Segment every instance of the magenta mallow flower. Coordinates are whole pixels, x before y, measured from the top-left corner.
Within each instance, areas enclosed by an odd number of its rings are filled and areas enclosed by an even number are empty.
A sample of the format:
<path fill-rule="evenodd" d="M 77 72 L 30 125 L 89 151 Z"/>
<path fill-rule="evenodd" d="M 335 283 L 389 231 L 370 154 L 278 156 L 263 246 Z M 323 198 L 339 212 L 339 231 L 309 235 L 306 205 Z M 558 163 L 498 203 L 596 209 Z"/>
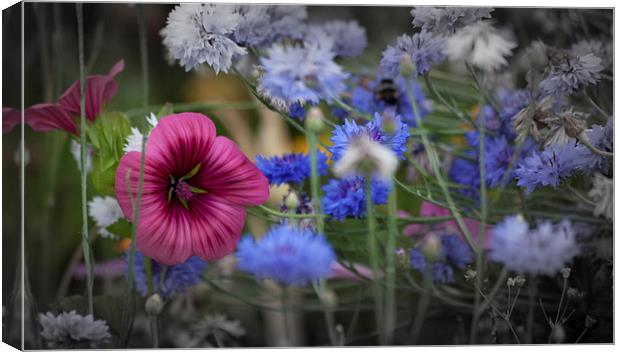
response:
<path fill-rule="evenodd" d="M 62 130 L 77 135 L 78 133 L 79 122 L 77 118 L 80 116 L 80 80 L 77 80 L 65 91 L 59 99 L 59 103 L 44 103 L 36 104 L 26 108 L 24 116 L 25 121 L 33 130 L 42 132 L 54 130 Z M 118 86 L 114 79 L 124 68 L 124 60 L 120 60 L 104 75 L 94 75 L 86 77 L 86 85 L 85 116 L 87 120 L 92 121 L 101 113 L 102 107 L 105 103 L 109 103 L 111 99 L 117 92 Z M 3 133 L 9 132 L 12 127 L 5 123 L 5 117 L 3 116 Z M 10 110 L 4 110 L 9 108 L 3 108 L 3 115 Z"/>
<path fill-rule="evenodd" d="M 232 253 L 244 227 L 246 215 L 245 207 L 264 203 L 269 195 L 268 180 L 238 148 L 235 143 L 225 137 L 217 136 L 215 126 L 209 118 L 199 113 L 181 113 L 163 117 L 150 133 L 146 146 L 143 191 L 138 223 L 136 245 L 142 253 L 162 264 L 169 265 L 182 263 L 195 254 L 205 260 L 218 259 Z M 120 161 L 115 180 L 115 192 L 124 215 L 132 222 L 134 217 L 132 204 L 137 195 L 141 156 L 141 152 L 128 152 Z"/>
<path fill-rule="evenodd" d="M 21 114 L 18 110 L 8 107 L 3 107 L 2 112 L 2 123 L 3 133 L 7 133 L 11 131 L 15 125 L 21 122 Z"/>

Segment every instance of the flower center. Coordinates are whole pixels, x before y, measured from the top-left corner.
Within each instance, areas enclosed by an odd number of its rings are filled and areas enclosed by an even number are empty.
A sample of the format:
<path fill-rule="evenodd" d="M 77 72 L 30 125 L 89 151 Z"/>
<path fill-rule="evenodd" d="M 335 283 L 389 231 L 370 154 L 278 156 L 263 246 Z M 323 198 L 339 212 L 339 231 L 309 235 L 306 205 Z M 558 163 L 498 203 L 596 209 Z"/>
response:
<path fill-rule="evenodd" d="M 190 200 L 194 195 L 191 190 L 191 189 L 190 185 L 186 182 L 182 180 L 181 180 L 176 183 L 176 184 L 174 188 L 175 195 L 180 198 L 186 201 Z"/>

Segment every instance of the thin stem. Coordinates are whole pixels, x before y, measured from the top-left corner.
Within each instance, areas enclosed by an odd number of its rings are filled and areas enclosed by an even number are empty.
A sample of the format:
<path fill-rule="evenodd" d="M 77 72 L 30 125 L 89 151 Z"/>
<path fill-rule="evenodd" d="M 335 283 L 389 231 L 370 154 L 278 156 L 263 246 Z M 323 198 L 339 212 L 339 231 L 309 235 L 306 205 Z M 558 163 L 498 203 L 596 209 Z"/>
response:
<path fill-rule="evenodd" d="M 290 332 L 289 313 L 288 305 L 289 307 L 289 290 L 287 286 L 283 287 L 282 286 L 281 297 L 282 313 L 284 322 L 285 330 L 286 346 L 291 348 L 292 344 Z"/>
<path fill-rule="evenodd" d="M 488 296 L 489 301 L 492 301 L 493 299 L 499 291 L 500 287 L 504 284 L 505 284 L 507 275 L 508 274 L 508 270 L 504 267 L 500 273 L 498 278 L 496 282 L 490 292 Z M 487 300 L 480 305 L 476 314 L 481 315 L 485 309 L 486 309 L 488 305 L 488 304 Z M 509 295 L 510 293 L 510 287 L 509 289 Z M 508 301 L 510 302 L 510 297 Z"/>
<path fill-rule="evenodd" d="M 307 135 L 309 144 L 310 165 L 311 177 L 311 190 L 314 212 L 316 214 L 322 214 L 321 207 L 320 184 L 320 176 L 318 172 L 317 159 L 317 137 L 315 133 L 310 130 Z M 317 231 L 320 235 L 324 233 L 324 217 L 319 217 L 316 219 Z"/>
<path fill-rule="evenodd" d="M 385 308 L 386 312 L 386 343 L 390 345 L 393 341 L 393 336 L 396 323 L 395 287 L 395 253 L 396 241 L 398 234 L 397 219 L 397 197 L 395 188 L 393 186 L 388 198 L 388 216 L 387 220 L 388 232 L 388 239 L 386 249 L 386 271 L 387 287 Z"/>
<path fill-rule="evenodd" d="M 158 325 L 158 320 L 157 316 L 152 316 L 149 318 L 150 322 L 150 328 L 152 336 L 152 344 L 153 348 L 158 348 L 159 346 Z"/>
<path fill-rule="evenodd" d="M 440 187 L 448 204 L 447 208 L 451 211 L 459 228 L 471 249 L 476 253 L 479 251 L 478 247 L 473 240 L 471 235 L 463 219 L 456 206 L 441 172 L 439 159 L 434 148 L 430 142 L 425 132 L 421 136 L 424 147 L 427 153 L 432 170 L 436 177 Z M 423 128 L 423 124 L 422 120 L 419 116 L 419 110 L 412 89 L 412 82 L 410 79 L 407 83 L 407 87 L 408 93 L 416 121 L 418 127 Z"/>
<path fill-rule="evenodd" d="M 87 290 L 88 310 L 90 314 L 93 314 L 93 283 L 92 260 L 88 238 L 88 221 L 87 198 L 87 156 L 86 133 L 85 101 L 86 91 L 86 84 L 84 68 L 84 40 L 83 9 L 81 3 L 76 3 L 76 9 L 78 28 L 78 40 L 80 79 L 80 160 L 82 216 L 82 241 L 86 271 L 87 279 Z"/>
<path fill-rule="evenodd" d="M 589 139 L 585 133 L 586 132 L 582 132 L 578 137 L 579 141 L 584 145 L 591 151 L 596 154 L 607 157 L 612 157 L 613 159 L 614 153 L 601 150 L 592 145 Z"/>
<path fill-rule="evenodd" d="M 536 277 L 532 276 L 529 281 L 528 292 L 529 297 L 528 298 L 528 310 L 526 328 L 526 343 L 530 344 L 533 342 L 534 312 L 535 305 L 537 293 L 537 282 Z"/>
<path fill-rule="evenodd" d="M 587 91 L 587 90 L 584 89 L 584 93 L 586 98 L 591 105 L 601 114 L 605 117 L 610 119 L 610 115 L 601 108 L 593 99 Z"/>
<path fill-rule="evenodd" d="M 380 345 L 385 343 L 384 315 L 383 309 L 382 288 L 379 276 L 379 268 L 380 268 L 378 247 L 376 235 L 376 219 L 374 213 L 374 206 L 372 198 L 372 181 L 370 176 L 365 177 L 365 189 L 366 207 L 367 225 L 368 229 L 367 240 L 367 246 L 370 257 L 370 262 L 373 275 L 372 288 L 375 310 L 375 324 L 378 331 L 380 331 Z"/>
<path fill-rule="evenodd" d="M 153 293 L 153 280 L 152 267 L 152 263 L 151 258 L 144 256 L 144 264 L 147 281 L 147 297 L 150 297 Z"/>
<path fill-rule="evenodd" d="M 414 345 L 418 342 L 422 327 L 425 320 L 430 300 L 432 284 L 432 268 L 431 263 L 427 261 L 425 266 L 424 275 L 424 287 L 423 292 L 418 304 L 415 314 L 416 314 L 412 328 L 411 336 L 412 345 Z"/>
<path fill-rule="evenodd" d="M 424 75 L 424 79 L 427 87 L 434 96 L 441 101 L 441 102 L 450 112 L 456 116 L 461 120 L 467 124 L 471 126 L 475 126 L 475 123 L 467 116 L 447 102 L 443 96 L 438 92 L 432 84 L 430 79 L 428 75 Z"/>

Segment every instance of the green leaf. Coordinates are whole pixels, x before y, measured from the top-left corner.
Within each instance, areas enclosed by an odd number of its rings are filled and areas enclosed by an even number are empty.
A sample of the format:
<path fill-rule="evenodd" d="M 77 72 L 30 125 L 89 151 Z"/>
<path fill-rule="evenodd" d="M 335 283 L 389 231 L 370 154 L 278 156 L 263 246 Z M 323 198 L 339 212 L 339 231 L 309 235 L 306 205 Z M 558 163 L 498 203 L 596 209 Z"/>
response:
<path fill-rule="evenodd" d="M 200 169 L 201 165 L 201 163 L 198 163 L 190 172 L 180 178 L 180 180 L 185 180 L 190 178 L 197 174 Z"/>
<path fill-rule="evenodd" d="M 165 103 L 157 114 L 157 118 L 160 119 L 173 113 L 173 104 L 168 102 L 166 103 Z"/>
<path fill-rule="evenodd" d="M 115 222 L 114 224 L 110 225 L 106 228 L 109 232 L 115 235 L 126 238 L 131 238 L 131 223 L 124 218 L 122 218 Z"/>

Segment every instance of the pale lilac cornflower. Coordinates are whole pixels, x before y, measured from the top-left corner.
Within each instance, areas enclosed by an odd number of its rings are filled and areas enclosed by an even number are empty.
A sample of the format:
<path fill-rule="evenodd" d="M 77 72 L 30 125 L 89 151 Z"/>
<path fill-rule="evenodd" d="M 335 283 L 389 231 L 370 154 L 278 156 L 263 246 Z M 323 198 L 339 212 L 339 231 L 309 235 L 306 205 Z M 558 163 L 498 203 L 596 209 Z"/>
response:
<path fill-rule="evenodd" d="M 254 4 L 250 5 L 238 5 L 237 12 L 243 17 L 234 31 L 234 39 L 239 45 L 250 46 L 258 48 L 264 48 L 270 46 L 275 42 L 287 37 L 294 39 L 301 38 L 303 26 L 303 22 L 307 16 L 306 7 L 297 5 L 261 5 Z"/>
<path fill-rule="evenodd" d="M 583 56 L 570 56 L 558 64 L 552 66 L 549 76 L 540 82 L 540 88 L 543 94 L 550 95 L 570 95 L 587 86 L 598 83 L 601 77 L 600 73 L 603 69 L 602 60 L 593 54 L 588 54 Z"/>
<path fill-rule="evenodd" d="M 49 348 L 58 349 L 63 349 L 76 348 L 80 349 L 89 348 L 100 348 L 104 347 L 111 337 L 107 323 L 103 320 L 95 320 L 92 315 L 83 316 L 76 313 L 76 310 L 55 315 L 48 311 L 46 314 L 39 314 L 39 322 L 42 327 L 41 335 Z"/>
<path fill-rule="evenodd" d="M 393 150 L 377 141 L 373 140 L 369 135 L 363 134 L 357 137 L 352 138 L 341 157 L 334 163 L 334 172 L 337 176 L 364 175 L 371 173 L 380 179 L 389 182 L 394 174 L 398 166 L 398 158 Z"/>
<path fill-rule="evenodd" d="M 393 77 L 399 76 L 401 69 L 401 63 L 404 57 L 410 58 L 415 67 L 414 76 L 424 75 L 428 73 L 432 65 L 440 63 L 445 57 L 444 53 L 445 41 L 442 36 L 436 36 L 424 30 L 411 36 L 404 34 L 397 38 L 397 42 L 395 46 L 388 46 L 382 55 L 380 66 L 383 72 Z"/>
<path fill-rule="evenodd" d="M 507 64 L 505 57 L 512 55 L 512 49 L 516 47 L 516 43 L 506 39 L 500 35 L 498 31 L 487 21 L 480 21 L 472 25 L 463 28 L 447 39 L 446 44 L 446 53 L 451 61 L 464 61 L 483 70 L 490 71 L 494 71 Z"/>
<path fill-rule="evenodd" d="M 491 12 L 495 9 L 480 7 L 415 7 L 410 12 L 413 18 L 412 23 L 414 27 L 418 27 L 430 32 L 439 33 L 454 33 L 455 31 L 472 24 L 484 18 L 491 18 Z"/>
<path fill-rule="evenodd" d="M 176 59 L 188 71 L 195 69 L 206 63 L 217 73 L 221 71 L 228 72 L 232 66 L 234 60 L 246 54 L 246 49 L 239 46 L 232 38 L 234 32 L 243 18 L 238 12 L 234 5 L 185 3 L 175 7 L 168 15 L 166 26 L 160 32 L 170 57 Z"/>
<path fill-rule="evenodd" d="M 105 238 L 114 238 L 115 236 L 108 231 L 107 227 L 115 223 L 120 219 L 123 218 L 123 214 L 119 204 L 115 198 L 108 196 L 103 197 L 99 196 L 95 196 L 88 204 L 89 215 L 94 221 L 101 236 Z"/>
<path fill-rule="evenodd" d="M 327 37 L 327 40 L 331 40 L 332 50 L 338 57 L 352 57 L 359 56 L 364 50 L 368 43 L 365 29 L 356 21 L 335 20 L 327 22 L 308 26 L 305 39 L 312 40 L 317 36 L 317 32 L 322 32 L 324 36 L 317 37 Z"/>
<path fill-rule="evenodd" d="M 583 39 L 573 44 L 570 49 L 569 52 L 572 56 L 579 57 L 587 55 L 592 54 L 601 59 L 601 65 L 605 68 L 611 68 L 613 63 L 613 45 L 612 41 L 608 41 L 604 42 L 600 40 L 592 39 Z"/>
<path fill-rule="evenodd" d="M 259 58 L 264 71 L 258 86 L 258 91 L 272 102 L 275 106 L 284 110 L 295 104 L 318 104 L 320 100 L 330 101 L 345 91 L 346 87 L 344 80 L 350 77 L 342 68 L 333 61 L 334 55 L 329 46 L 322 46 L 312 42 L 303 46 L 297 45 L 273 45 L 267 52 L 268 56 Z"/>
<path fill-rule="evenodd" d="M 536 228 L 531 228 L 521 215 L 507 217 L 493 228 L 490 244 L 489 258 L 494 261 L 503 263 L 507 269 L 521 274 L 544 275 L 550 276 L 557 273 L 573 260 L 580 252 L 576 238 L 576 234 L 570 221 L 566 219 L 556 224 L 546 221 L 539 223 Z"/>

